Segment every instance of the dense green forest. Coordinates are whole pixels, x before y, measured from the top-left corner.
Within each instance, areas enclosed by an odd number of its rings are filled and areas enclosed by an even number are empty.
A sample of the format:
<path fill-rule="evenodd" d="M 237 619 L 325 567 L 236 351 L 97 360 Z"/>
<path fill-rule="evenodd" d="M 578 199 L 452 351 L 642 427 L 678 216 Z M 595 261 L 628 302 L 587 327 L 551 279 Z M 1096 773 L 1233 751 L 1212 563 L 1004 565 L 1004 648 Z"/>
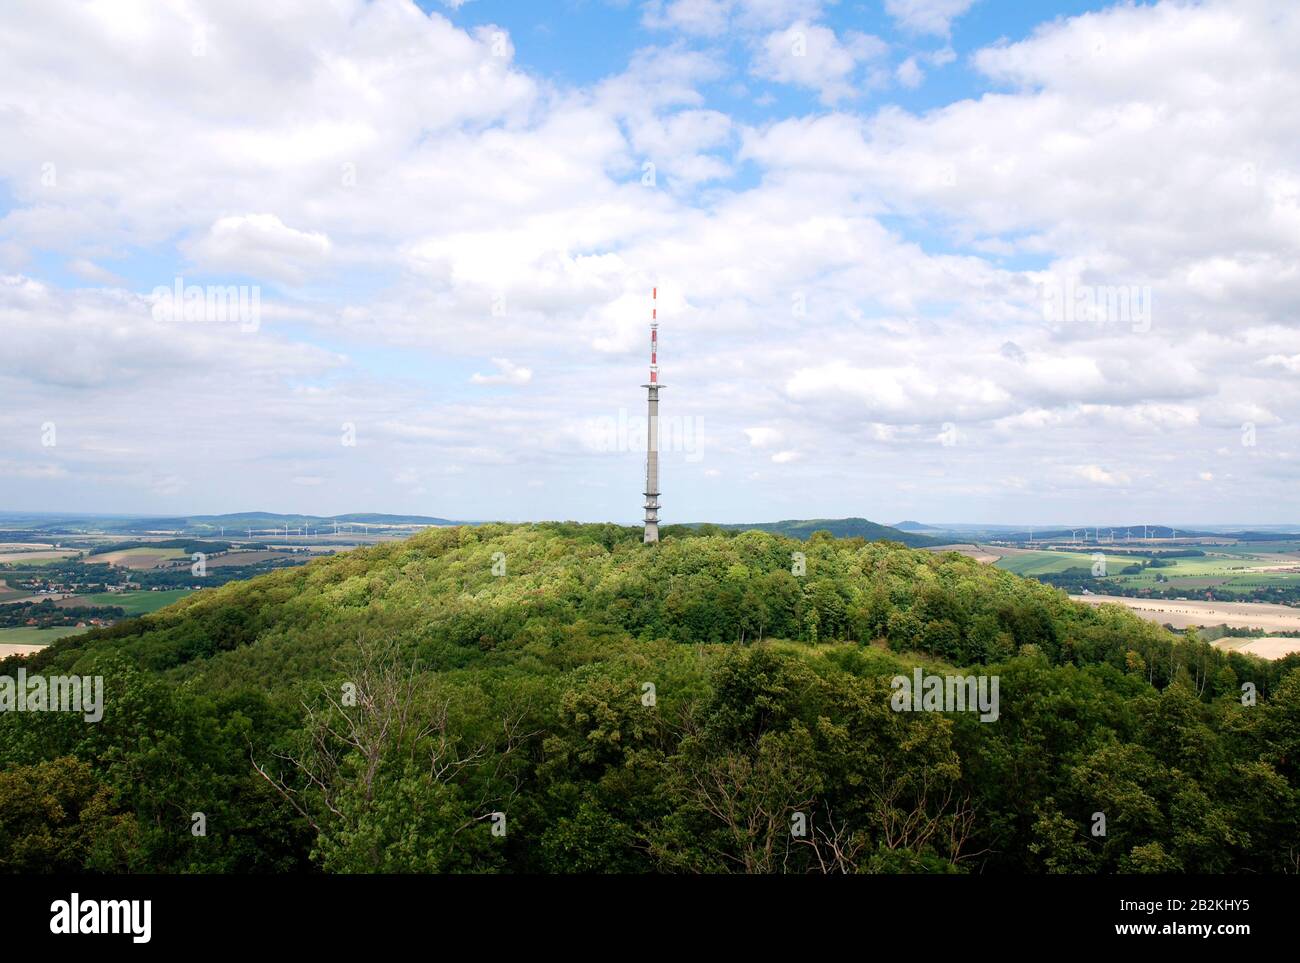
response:
<path fill-rule="evenodd" d="M 103 676 L 103 721 L 65 712 L 0 713 L 0 866 L 9 871 L 304 872 L 926 872 L 963 873 L 1298 871 L 1300 863 L 1300 663 L 1221 653 L 1193 636 L 1175 636 L 1118 608 L 1074 605 L 1060 591 L 966 559 L 865 540 L 668 529 L 657 548 L 640 545 L 640 530 L 607 525 L 543 524 L 444 528 L 204 591 L 151 615 L 71 638 L 0 666 L 0 674 Z M 996 722 L 969 712 L 894 712 L 890 679 L 920 666 L 926 673 L 996 676 L 1001 700 Z"/>
<path fill-rule="evenodd" d="M 913 547 L 939 546 L 948 543 L 944 539 L 879 524 L 859 517 L 835 519 L 787 520 L 774 522 L 718 525 L 711 523 L 701 523 L 690 527 L 702 533 L 761 531 L 807 540 L 814 532 L 823 531 L 839 538 L 863 538 L 869 540 L 891 540 Z"/>

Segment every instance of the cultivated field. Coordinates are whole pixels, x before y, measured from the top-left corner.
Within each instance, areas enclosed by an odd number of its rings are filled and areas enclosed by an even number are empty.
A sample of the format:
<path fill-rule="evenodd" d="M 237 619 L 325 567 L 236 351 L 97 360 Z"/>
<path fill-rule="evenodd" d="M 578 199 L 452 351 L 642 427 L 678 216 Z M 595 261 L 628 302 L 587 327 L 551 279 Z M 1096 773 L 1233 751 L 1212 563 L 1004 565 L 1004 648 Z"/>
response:
<path fill-rule="evenodd" d="M 111 593 L 101 593 L 70 597 L 57 603 L 59 607 L 96 606 L 120 606 L 125 612 L 126 616 L 135 616 L 153 612 L 193 593 L 189 588 L 163 591 L 142 591 Z"/>
<path fill-rule="evenodd" d="M 41 594 L 21 593 L 10 593 L 0 597 L 0 604 L 52 601 L 57 604 L 62 600 L 75 598 L 76 596 L 70 593 Z"/>
<path fill-rule="evenodd" d="M 1295 542 L 1268 543 L 1268 550 L 1258 550 L 1244 544 L 1201 546 L 1205 556 L 1160 559 L 1168 564 L 1146 568 L 1137 574 L 1120 574 L 1124 568 L 1142 560 L 1144 556 L 1128 553 L 1127 546 L 1084 548 L 1077 551 L 1005 549 L 982 545 L 977 548 L 993 553 L 1004 553 L 995 563 L 1000 568 L 1030 577 L 1060 573 L 1072 568 L 1092 569 L 1095 553 L 1105 554 L 1107 577 L 1132 588 L 1157 587 L 1201 591 L 1218 587 L 1240 592 L 1263 588 L 1300 585 L 1300 553 Z M 1165 550 L 1180 548 L 1174 544 Z"/>
<path fill-rule="evenodd" d="M 290 553 L 271 551 L 234 551 L 223 555 L 208 557 L 206 564 L 208 568 L 220 567 L 243 566 L 270 560 L 289 558 L 293 557 Z"/>
<path fill-rule="evenodd" d="M 77 550 L 61 549 L 55 549 L 51 547 L 38 550 L 12 551 L 6 551 L 0 552 L 0 563 L 43 564 L 65 558 L 74 557 L 81 553 Z"/>
<path fill-rule="evenodd" d="M 88 557 L 86 561 L 93 563 L 105 563 L 134 570 L 145 570 L 155 568 L 163 563 L 189 557 L 179 548 L 160 548 L 140 547 L 102 554 Z"/>
<path fill-rule="evenodd" d="M 1267 631 L 1300 631 L 1300 608 L 1268 603 L 1246 602 L 1224 602 L 1193 600 L 1181 601 L 1097 595 L 1071 595 L 1073 600 L 1092 605 L 1113 604 L 1125 606 L 1141 617 L 1160 624 L 1168 624 L 1178 629 L 1222 625 L 1239 628 L 1255 628 Z"/>
<path fill-rule="evenodd" d="M 996 562 L 1004 556 L 1003 552 L 988 546 L 971 543 L 960 543 L 929 547 L 929 551 L 940 553 L 955 552 L 974 559 L 981 564 L 990 564 Z"/>
<path fill-rule="evenodd" d="M 1263 638 L 1234 639 L 1224 638 L 1211 643 L 1220 648 L 1230 648 L 1236 651 L 1261 657 L 1267 659 L 1278 659 L 1295 652 L 1300 652 L 1300 638 L 1278 637 L 1261 637 Z"/>
<path fill-rule="evenodd" d="M 44 648 L 44 645 L 30 645 L 20 644 L 0 643 L 0 658 L 5 658 L 15 655 L 26 655 Z"/>
<path fill-rule="evenodd" d="M 997 567 L 1022 575 L 1031 576 L 1059 573 L 1072 568 L 1091 569 L 1094 563 L 1093 552 L 1068 552 L 1033 550 L 1016 550 L 1012 553 L 1005 555 L 996 563 Z M 1116 574 L 1121 568 L 1133 564 L 1134 559 L 1123 555 L 1103 553 L 1106 559 L 1107 573 Z"/>
<path fill-rule="evenodd" d="M 88 627 L 60 627 L 42 629 L 27 627 L 5 628 L 0 629 L 0 658 L 38 650 L 61 638 L 89 631 Z"/>

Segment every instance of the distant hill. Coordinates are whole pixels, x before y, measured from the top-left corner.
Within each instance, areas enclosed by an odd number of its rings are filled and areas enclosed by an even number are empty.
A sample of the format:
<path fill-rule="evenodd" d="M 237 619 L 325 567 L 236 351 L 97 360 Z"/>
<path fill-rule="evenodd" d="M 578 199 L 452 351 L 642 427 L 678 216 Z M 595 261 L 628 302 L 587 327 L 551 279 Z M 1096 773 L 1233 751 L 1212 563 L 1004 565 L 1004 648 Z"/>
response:
<path fill-rule="evenodd" d="M 858 517 L 835 519 L 785 520 L 774 522 L 720 525 L 719 528 L 727 530 L 757 530 L 806 540 L 814 531 L 824 530 L 839 538 L 861 537 L 869 541 L 890 540 L 912 547 L 926 547 L 944 544 L 944 540 L 880 524 Z"/>
<path fill-rule="evenodd" d="M 336 523 L 343 524 L 388 525 L 395 526 L 422 525 L 447 526 L 461 523 L 438 517 L 417 515 L 394 515 L 378 513 L 351 513 L 332 516 L 290 515 L 267 512 L 249 512 L 232 514 L 192 516 L 185 520 L 189 528 L 197 530 L 207 530 L 222 526 L 230 528 L 272 528 L 285 526 L 296 527 L 325 527 Z"/>
<path fill-rule="evenodd" d="M 0 528 L 24 532 L 36 532 L 50 534 L 75 534 L 90 531 L 130 534 L 164 531 L 198 534 L 218 534 L 223 527 L 230 535 L 246 529 L 298 528 L 327 528 L 335 524 L 361 524 L 373 526 L 445 526 L 465 523 L 432 516 L 371 513 L 351 513 L 334 516 L 321 516 L 254 511 L 249 512 L 186 516 L 125 516 L 21 513 L 0 513 Z"/>
<path fill-rule="evenodd" d="M 236 513 L 162 517 L 130 516 L 29 515 L 0 513 L 0 530 L 12 526 L 15 531 L 38 532 L 48 535 L 95 531 L 135 535 L 164 531 L 201 536 L 237 536 L 251 528 L 254 532 L 288 528 L 315 530 L 329 529 L 335 524 L 397 527 L 479 525 L 482 521 L 453 520 L 434 516 L 369 513 L 354 513 L 326 516 L 251 511 Z M 714 530 L 725 531 L 757 530 L 806 540 L 814 531 L 825 530 L 838 538 L 861 537 L 871 541 L 890 540 L 915 548 L 931 547 L 951 542 L 951 537 L 938 538 L 854 517 L 837 519 L 817 519 L 716 525 Z M 679 526 L 694 529 L 715 523 L 696 522 Z M 913 522 L 907 523 L 929 531 L 938 531 Z M 665 533 L 678 526 L 663 526 Z"/>
<path fill-rule="evenodd" d="M 139 533 L 156 529 L 174 531 L 182 529 L 187 521 L 184 517 L 162 518 L 144 518 L 139 516 L 58 514 L 50 513 L 0 513 L 0 526 L 15 533 L 41 533 L 49 535 L 73 535 L 89 531 L 104 532 Z"/>
<path fill-rule="evenodd" d="M 1034 540 L 1039 542 L 1081 540 L 1088 542 L 1108 542 L 1137 544 L 1144 539 L 1144 529 L 1152 539 L 1169 539 L 1175 537 L 1182 539 L 1213 537 L 1213 533 L 1202 530 L 1175 528 L 1165 525 L 1139 525 L 1128 526 L 1090 526 L 1078 529 L 1063 527 L 1039 527 L 1032 530 L 1012 530 L 984 533 L 989 537 L 1015 542 Z M 972 537 L 979 533 L 971 532 Z"/>
<path fill-rule="evenodd" d="M 892 526 L 900 531 L 915 532 L 924 532 L 937 530 L 931 526 L 912 520 L 904 520 Z"/>

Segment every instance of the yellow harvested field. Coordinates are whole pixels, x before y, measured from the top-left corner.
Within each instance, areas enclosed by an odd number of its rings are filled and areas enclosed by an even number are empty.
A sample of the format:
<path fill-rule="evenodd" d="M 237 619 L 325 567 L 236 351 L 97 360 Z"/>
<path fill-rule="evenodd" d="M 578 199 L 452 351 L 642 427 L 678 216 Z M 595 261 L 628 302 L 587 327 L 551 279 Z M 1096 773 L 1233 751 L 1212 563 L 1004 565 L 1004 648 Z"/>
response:
<path fill-rule="evenodd" d="M 1230 646 L 1233 650 L 1267 659 L 1279 659 L 1289 654 L 1300 652 L 1300 638 L 1278 637 L 1262 637 L 1247 640 L 1235 639 L 1231 642 L 1244 642 L 1244 644 Z M 1213 643 L 1217 647 L 1226 648 L 1229 646 L 1220 646 L 1219 642 L 1229 642 L 1227 638 Z"/>
<path fill-rule="evenodd" d="M 206 563 L 209 568 L 250 565 L 268 560 L 294 558 L 290 553 L 267 551 L 247 551 L 245 552 L 232 552 L 222 555 L 209 556 Z"/>
<path fill-rule="evenodd" d="M 1300 609 L 1272 603 L 1226 602 L 1195 600 L 1179 601 L 1173 600 L 1097 595 L 1071 595 L 1072 600 L 1092 605 L 1115 604 L 1125 606 L 1138 615 L 1151 621 L 1179 628 L 1225 625 L 1232 627 L 1282 631 L 1300 631 Z"/>
<path fill-rule="evenodd" d="M 26 655 L 44 649 L 46 645 L 32 644 L 4 643 L 0 645 L 0 658 L 5 658 L 15 655 Z"/>
<path fill-rule="evenodd" d="M 105 563 L 134 570 L 145 570 L 154 568 L 164 563 L 186 557 L 181 550 L 173 548 L 134 548 L 92 556 L 87 560 L 93 563 Z"/>
<path fill-rule="evenodd" d="M 48 549 L 0 552 L 0 563 L 19 562 L 30 562 L 71 557 L 81 554 L 77 550 L 57 549 Z"/>
<path fill-rule="evenodd" d="M 6 595 L 3 600 L 3 604 L 27 603 L 32 602 L 38 603 L 44 601 L 49 600 L 57 603 L 62 600 L 76 598 L 75 594 L 69 593 L 39 594 L 33 594 L 19 595 L 16 597 L 9 597 Z"/>
<path fill-rule="evenodd" d="M 1004 549 L 995 549 L 991 547 L 972 543 L 962 543 L 928 547 L 928 550 L 938 553 L 955 552 L 971 558 L 982 564 L 990 564 L 1009 553 Z"/>

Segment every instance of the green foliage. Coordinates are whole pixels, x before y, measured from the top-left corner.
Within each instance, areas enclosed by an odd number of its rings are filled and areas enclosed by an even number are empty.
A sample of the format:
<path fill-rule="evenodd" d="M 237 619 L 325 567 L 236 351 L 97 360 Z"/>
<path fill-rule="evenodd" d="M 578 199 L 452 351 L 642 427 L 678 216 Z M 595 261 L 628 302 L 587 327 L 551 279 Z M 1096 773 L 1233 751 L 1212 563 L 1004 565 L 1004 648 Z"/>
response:
<path fill-rule="evenodd" d="M 788 520 L 766 523 L 719 525 L 707 523 L 661 527 L 661 534 L 677 538 L 695 535 L 714 536 L 731 532 L 762 532 L 800 539 L 811 539 L 819 535 L 830 538 L 860 538 L 873 541 L 885 540 L 917 548 L 945 544 L 942 539 L 875 523 L 862 518 Z"/>
<path fill-rule="evenodd" d="M 92 725 L 71 713 L 5 713 L 0 720 L 0 866 L 13 870 L 248 872 L 1294 872 L 1300 825 L 1300 673 L 1282 664 L 1217 651 L 1193 635 L 1178 638 L 1118 608 L 1078 606 L 1056 590 L 965 558 L 815 532 L 806 542 L 758 531 L 667 529 L 659 546 L 642 546 L 638 528 L 553 523 L 443 528 L 200 593 L 156 613 L 67 639 L 0 669 L 104 676 L 105 719 Z M 986 674 L 1000 679 L 999 719 L 982 723 L 974 713 L 893 712 L 889 680 L 918 666 L 929 672 Z M 1259 705 L 1241 705 L 1241 684 L 1256 686 Z M 192 814 L 206 815 L 207 836 L 191 834 Z M 1095 812 L 1106 814 L 1106 836 L 1092 835 Z"/>
<path fill-rule="evenodd" d="M 122 871 L 128 867 L 130 855 L 138 846 L 137 825 L 130 815 L 119 812 L 111 789 L 99 782 L 88 765 L 72 757 L 64 756 L 34 765 L 16 766 L 0 772 L 0 870 L 21 873 L 48 873 L 86 871 Z"/>

